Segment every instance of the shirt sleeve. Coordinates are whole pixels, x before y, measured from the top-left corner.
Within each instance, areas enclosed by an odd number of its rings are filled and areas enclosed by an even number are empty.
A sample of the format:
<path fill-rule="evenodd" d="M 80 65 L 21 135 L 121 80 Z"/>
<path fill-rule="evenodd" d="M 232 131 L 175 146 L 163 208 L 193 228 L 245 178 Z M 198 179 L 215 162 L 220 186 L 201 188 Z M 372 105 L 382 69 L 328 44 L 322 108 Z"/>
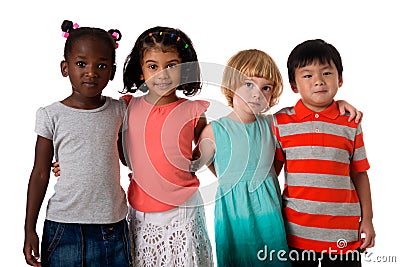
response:
<path fill-rule="evenodd" d="M 37 110 L 36 115 L 35 131 L 38 135 L 53 141 L 54 130 L 54 127 L 50 120 L 49 115 L 45 108 L 42 107 Z"/>
<path fill-rule="evenodd" d="M 272 118 L 272 124 L 271 126 L 274 139 L 275 147 L 275 158 L 280 161 L 284 162 L 285 161 L 285 157 L 281 144 L 280 139 L 279 130 L 277 122 L 276 115 L 273 115 Z"/>
<path fill-rule="evenodd" d="M 350 166 L 351 170 L 359 172 L 363 172 L 369 169 L 370 167 L 367 157 L 363 139 L 363 131 L 362 133 L 361 123 L 358 124 L 358 125 L 356 134 L 354 142 L 354 151 L 352 157 L 351 164 Z"/>
<path fill-rule="evenodd" d="M 200 118 L 201 114 L 205 113 L 210 105 L 210 102 L 203 100 L 197 100 L 193 101 L 194 119 L 194 127 L 197 125 L 198 121 Z"/>

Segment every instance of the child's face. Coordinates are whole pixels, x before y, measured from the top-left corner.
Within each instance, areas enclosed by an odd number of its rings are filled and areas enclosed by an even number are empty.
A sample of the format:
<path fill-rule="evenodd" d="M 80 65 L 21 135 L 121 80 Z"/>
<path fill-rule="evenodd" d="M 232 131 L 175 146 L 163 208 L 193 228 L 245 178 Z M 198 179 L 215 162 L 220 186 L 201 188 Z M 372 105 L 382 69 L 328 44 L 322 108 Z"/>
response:
<path fill-rule="evenodd" d="M 268 108 L 274 83 L 264 78 L 254 77 L 249 77 L 245 80 L 244 84 L 237 89 L 233 98 L 233 108 L 236 113 L 240 116 L 244 116 L 248 115 L 252 116 L 261 112 Z"/>
<path fill-rule="evenodd" d="M 102 91 L 107 85 L 115 70 L 112 58 L 112 52 L 106 44 L 100 40 L 95 38 L 90 37 L 88 38 L 83 38 L 79 39 L 73 44 L 71 52 L 69 54 L 67 61 L 61 61 L 61 71 L 63 76 L 65 77 L 69 76 L 70 81 L 72 85 L 73 92 L 78 94 L 83 97 L 92 97 L 100 95 Z"/>
<path fill-rule="evenodd" d="M 163 52 L 157 49 L 146 50 L 143 57 L 142 66 L 143 78 L 146 84 L 149 89 L 149 96 L 158 98 L 175 97 L 175 90 L 178 85 L 180 85 L 181 77 L 181 59 L 176 51 Z"/>
<path fill-rule="evenodd" d="M 333 62 L 324 64 L 315 61 L 313 64 L 303 67 L 295 69 L 295 83 L 291 83 L 291 86 L 294 92 L 300 93 L 303 103 L 310 109 L 317 112 L 321 111 L 328 107 L 332 102 L 338 90 L 342 84 L 342 78 L 339 78 L 338 72 Z"/>

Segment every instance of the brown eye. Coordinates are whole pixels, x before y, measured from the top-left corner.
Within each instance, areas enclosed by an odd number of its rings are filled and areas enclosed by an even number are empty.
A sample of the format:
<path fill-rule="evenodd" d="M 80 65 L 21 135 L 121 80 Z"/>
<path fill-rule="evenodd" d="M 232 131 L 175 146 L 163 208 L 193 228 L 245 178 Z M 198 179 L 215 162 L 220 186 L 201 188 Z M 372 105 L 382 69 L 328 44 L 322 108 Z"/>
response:
<path fill-rule="evenodd" d="M 86 63 L 81 61 L 77 61 L 79 62 L 76 62 L 76 65 L 79 67 L 85 67 L 86 65 Z"/>

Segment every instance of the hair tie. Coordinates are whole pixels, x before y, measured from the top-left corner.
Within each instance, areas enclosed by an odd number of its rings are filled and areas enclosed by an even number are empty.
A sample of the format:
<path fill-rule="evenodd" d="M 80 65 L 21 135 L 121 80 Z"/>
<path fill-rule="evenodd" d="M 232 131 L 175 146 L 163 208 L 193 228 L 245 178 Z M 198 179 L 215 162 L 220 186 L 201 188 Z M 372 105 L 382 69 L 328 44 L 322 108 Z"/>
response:
<path fill-rule="evenodd" d="M 115 29 L 111 29 L 107 32 L 111 35 L 115 42 L 115 47 L 118 48 L 119 44 L 118 45 L 117 41 L 121 40 L 122 35 L 121 34 L 119 30 Z"/>
<path fill-rule="evenodd" d="M 119 36 L 120 35 L 116 32 L 113 32 L 112 35 L 114 38 L 114 39 L 118 40 Z"/>
<path fill-rule="evenodd" d="M 113 32 L 112 35 L 113 39 L 114 38 L 116 43 L 115 44 L 116 48 L 118 48 L 119 44 L 117 43 L 119 36 L 120 35 L 116 32 Z"/>
<path fill-rule="evenodd" d="M 63 22 L 62 29 L 63 30 L 62 35 L 63 37 L 68 38 L 69 36 L 70 31 L 79 28 L 79 24 L 75 23 L 73 25 L 71 21 L 64 20 L 66 21 Z"/>

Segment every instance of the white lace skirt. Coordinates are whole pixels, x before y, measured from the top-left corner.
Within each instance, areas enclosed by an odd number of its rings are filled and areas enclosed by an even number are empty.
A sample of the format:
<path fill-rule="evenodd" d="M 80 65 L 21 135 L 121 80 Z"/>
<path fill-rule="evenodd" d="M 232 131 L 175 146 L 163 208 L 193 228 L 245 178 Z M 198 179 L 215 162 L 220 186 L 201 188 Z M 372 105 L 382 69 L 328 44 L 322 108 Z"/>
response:
<path fill-rule="evenodd" d="M 213 261 L 212 250 L 206 227 L 203 203 L 200 193 L 196 192 L 189 200 L 179 207 L 163 212 L 142 212 L 129 208 L 128 220 L 132 243 L 134 266 L 185 266 L 199 266 L 203 267 L 213 266 Z"/>

